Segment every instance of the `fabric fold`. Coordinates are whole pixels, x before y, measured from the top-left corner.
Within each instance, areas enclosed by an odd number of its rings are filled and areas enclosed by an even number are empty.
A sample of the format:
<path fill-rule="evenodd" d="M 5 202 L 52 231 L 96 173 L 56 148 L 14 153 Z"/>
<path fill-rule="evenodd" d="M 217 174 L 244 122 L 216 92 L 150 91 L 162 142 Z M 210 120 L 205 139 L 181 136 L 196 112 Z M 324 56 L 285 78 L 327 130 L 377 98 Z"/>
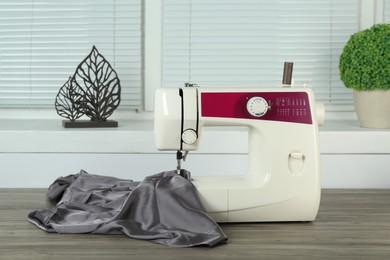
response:
<path fill-rule="evenodd" d="M 67 233 L 124 234 L 132 238 L 149 240 L 153 242 L 175 247 L 188 247 L 204 245 L 211 247 L 227 241 L 227 237 L 219 226 L 207 213 L 198 196 L 196 188 L 191 182 L 182 176 L 190 176 L 189 172 L 182 170 L 183 174 L 179 175 L 174 171 L 163 172 L 146 177 L 142 182 L 120 179 L 114 177 L 89 174 L 83 170 L 77 174 L 59 178 L 48 188 L 47 197 L 58 203 L 55 207 L 48 209 L 42 209 L 33 211 L 28 214 L 28 220 L 39 228 L 48 232 Z"/>

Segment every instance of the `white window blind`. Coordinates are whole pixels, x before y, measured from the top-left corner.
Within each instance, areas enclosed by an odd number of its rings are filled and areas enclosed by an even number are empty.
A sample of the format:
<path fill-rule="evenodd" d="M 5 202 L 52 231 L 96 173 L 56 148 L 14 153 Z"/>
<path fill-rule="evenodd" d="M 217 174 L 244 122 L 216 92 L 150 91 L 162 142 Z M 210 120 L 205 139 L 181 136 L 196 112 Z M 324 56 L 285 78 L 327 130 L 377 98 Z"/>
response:
<path fill-rule="evenodd" d="M 390 0 L 384 0 L 384 22 L 386 23 L 390 23 Z"/>
<path fill-rule="evenodd" d="M 94 44 L 98 51 L 108 60 L 117 73 L 122 85 L 121 108 L 139 108 L 142 104 L 142 75 L 141 4 L 141 0 L 9 0 L 0 0 L 0 106 L 15 108 L 54 108 L 55 97 L 60 88 L 75 71 L 76 67 L 90 52 Z"/>
<path fill-rule="evenodd" d="M 286 0 L 282 1 L 268 0 L 164 0 L 163 5 L 163 87 L 182 86 L 184 82 L 196 83 L 202 86 L 281 86 L 284 61 L 294 61 L 294 71 L 293 75 L 296 85 L 308 84 L 314 88 L 317 100 L 327 103 L 327 110 L 353 111 L 351 91 L 345 88 L 339 78 L 338 62 L 342 49 L 349 36 L 358 30 L 359 0 L 323 0 L 319 1 L 305 0 Z"/>

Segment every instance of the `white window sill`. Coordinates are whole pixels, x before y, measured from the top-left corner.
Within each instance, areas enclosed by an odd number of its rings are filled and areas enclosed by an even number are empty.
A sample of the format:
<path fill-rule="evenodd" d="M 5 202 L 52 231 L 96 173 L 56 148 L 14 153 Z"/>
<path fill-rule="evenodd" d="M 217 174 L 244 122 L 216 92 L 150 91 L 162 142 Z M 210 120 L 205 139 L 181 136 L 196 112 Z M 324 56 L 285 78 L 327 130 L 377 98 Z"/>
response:
<path fill-rule="evenodd" d="M 333 121 L 326 121 L 324 125 L 320 127 L 320 134 L 319 134 L 321 154 L 390 154 L 390 129 L 376 129 L 362 128 L 356 120 L 345 121 L 339 120 Z"/>
<path fill-rule="evenodd" d="M 125 153 L 148 154 L 159 153 L 154 146 L 153 125 L 153 120 L 119 120 L 119 128 L 79 129 L 66 129 L 62 127 L 60 119 L 2 119 L 0 127 L 0 153 Z M 384 130 L 360 128 L 356 121 L 326 121 L 320 128 L 320 154 L 390 154 L 390 130 Z M 244 130 L 218 128 L 206 131 L 202 140 L 200 148 L 196 153 L 228 153 L 237 154 L 246 153 L 247 145 L 247 134 Z"/>

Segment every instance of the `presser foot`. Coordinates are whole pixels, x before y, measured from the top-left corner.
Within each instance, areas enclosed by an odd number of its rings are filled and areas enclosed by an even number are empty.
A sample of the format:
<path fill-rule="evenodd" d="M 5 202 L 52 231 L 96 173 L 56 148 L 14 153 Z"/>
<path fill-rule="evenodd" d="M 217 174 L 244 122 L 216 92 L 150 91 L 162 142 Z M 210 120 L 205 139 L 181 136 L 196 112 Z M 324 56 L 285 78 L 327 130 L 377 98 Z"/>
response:
<path fill-rule="evenodd" d="M 188 151 L 184 151 L 178 150 L 176 154 L 177 165 L 176 169 L 176 173 L 189 180 L 192 180 L 190 172 L 187 171 L 182 169 L 181 166 L 181 162 L 185 160 L 188 154 Z"/>

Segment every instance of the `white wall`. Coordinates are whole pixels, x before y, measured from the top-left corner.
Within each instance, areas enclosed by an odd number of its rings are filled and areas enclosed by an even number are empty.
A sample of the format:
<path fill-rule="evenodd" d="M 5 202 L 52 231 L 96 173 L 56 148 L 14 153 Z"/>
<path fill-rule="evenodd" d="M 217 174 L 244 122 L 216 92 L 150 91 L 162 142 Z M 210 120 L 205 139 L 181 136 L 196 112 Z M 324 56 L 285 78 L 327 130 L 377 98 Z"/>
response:
<path fill-rule="evenodd" d="M 63 129 L 60 120 L 3 120 L 0 130 L 0 162 L 1 168 L 0 187 L 48 187 L 57 177 L 76 173 L 83 169 L 93 174 L 108 175 L 126 179 L 141 180 L 148 175 L 174 169 L 176 165 L 174 153 L 160 153 L 155 149 L 154 144 L 152 121 L 121 121 L 119 129 L 81 130 Z M 360 128 L 355 121 L 330 121 L 320 128 L 321 178 L 323 188 L 390 188 L 390 130 L 373 130 Z M 205 133 L 199 150 L 195 153 L 190 153 L 183 167 L 191 171 L 194 176 L 209 175 L 237 175 L 246 173 L 248 161 L 247 156 L 248 139 L 245 129 L 228 128 L 228 129 L 211 129 Z"/>
<path fill-rule="evenodd" d="M 92 174 L 106 175 L 138 181 L 142 180 L 145 176 L 175 168 L 175 154 L 44 154 L 28 154 L 0 154 L 0 164 L 2 169 L 0 187 L 13 188 L 47 188 L 57 177 L 78 173 L 81 168 Z M 390 188 L 390 154 L 382 155 L 350 155 L 321 155 L 321 187 L 326 188 Z M 189 155 L 188 161 L 183 166 L 196 176 L 205 175 L 225 175 L 244 174 L 247 163 L 247 157 L 243 155 L 194 155 Z"/>
<path fill-rule="evenodd" d="M 321 186 L 324 188 L 385 188 L 390 188 L 390 154 L 340 154 L 330 155 L 326 154 L 321 156 Z"/>

